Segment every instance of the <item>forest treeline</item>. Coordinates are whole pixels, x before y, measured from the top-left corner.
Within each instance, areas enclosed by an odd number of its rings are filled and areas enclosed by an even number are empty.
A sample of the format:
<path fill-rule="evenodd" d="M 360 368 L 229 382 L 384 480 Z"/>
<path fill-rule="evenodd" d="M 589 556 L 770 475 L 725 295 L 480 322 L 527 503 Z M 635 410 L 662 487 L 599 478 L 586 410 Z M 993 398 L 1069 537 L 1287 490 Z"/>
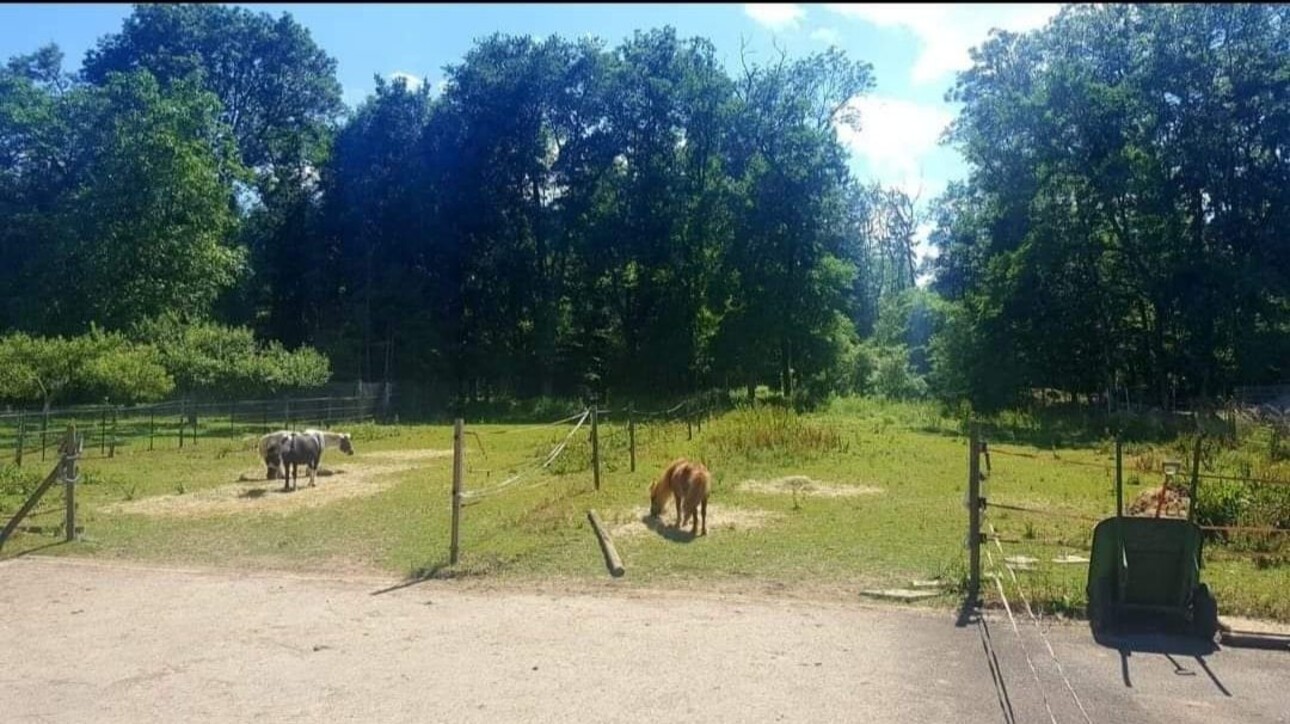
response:
<path fill-rule="evenodd" d="M 37 346 L 89 336 L 138 372 L 112 384 L 91 375 L 79 393 L 132 398 L 241 387 L 264 378 L 270 391 L 340 379 L 420 381 L 466 396 L 568 395 L 591 389 L 638 395 L 768 385 L 803 403 L 850 391 L 904 397 L 928 395 L 986 410 L 1012 405 L 1037 388 L 1089 395 L 1128 390 L 1165 405 L 1180 396 L 1224 394 L 1236 385 L 1283 381 L 1290 352 L 1290 30 L 1284 5 L 1068 6 L 1041 31 L 991 34 L 949 95 L 962 109 L 944 139 L 965 154 L 970 174 L 928 204 L 852 176 L 838 128 L 865 131 L 856 100 L 874 88 L 872 67 L 839 51 L 721 64 L 711 42 L 657 28 L 610 47 L 600 40 L 495 36 L 478 40 L 437 87 L 377 78 L 375 91 L 354 110 L 343 105 L 334 61 L 293 18 L 216 5 L 141 5 L 69 73 L 56 46 L 10 59 L 0 74 L 0 355 L 0 398 L 42 399 Z M 937 255 L 923 266 L 914 248 L 925 223 Z M 155 367 L 171 382 L 131 385 Z"/>

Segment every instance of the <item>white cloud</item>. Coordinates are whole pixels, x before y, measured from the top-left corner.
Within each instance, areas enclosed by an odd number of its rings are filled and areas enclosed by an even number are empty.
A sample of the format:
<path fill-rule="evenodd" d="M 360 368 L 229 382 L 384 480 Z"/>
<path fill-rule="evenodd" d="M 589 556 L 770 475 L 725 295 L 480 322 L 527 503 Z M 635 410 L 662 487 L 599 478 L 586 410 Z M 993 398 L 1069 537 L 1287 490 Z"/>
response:
<path fill-rule="evenodd" d="M 422 86 L 424 79 L 411 73 L 400 71 L 396 71 L 389 74 L 390 81 L 402 79 L 406 82 L 407 88 L 411 91 L 416 91 Z"/>
<path fill-rule="evenodd" d="M 805 10 L 798 4 L 788 3 L 749 3 L 744 5 L 744 12 L 756 22 L 773 30 L 795 27 L 805 14 Z"/>
<path fill-rule="evenodd" d="M 911 72 L 914 81 L 920 83 L 936 80 L 949 73 L 970 67 L 969 49 L 984 42 L 992 28 L 1020 32 L 1040 28 L 1061 9 L 1058 4 L 916 4 L 826 4 L 826 8 L 834 13 L 868 22 L 880 28 L 906 29 L 919 40 L 919 54 Z"/>
<path fill-rule="evenodd" d="M 810 39 L 832 45 L 837 45 L 840 41 L 840 34 L 836 29 L 829 27 L 822 27 L 810 32 Z"/>
<path fill-rule="evenodd" d="M 923 179 L 924 158 L 937 149 L 940 135 L 954 117 L 949 109 L 943 106 L 922 104 L 895 98 L 877 96 L 855 98 L 849 103 L 860 112 L 861 130 L 857 132 L 848 126 L 838 126 L 839 138 L 856 156 L 864 161 L 873 175 L 885 185 L 898 187 L 914 196 L 921 195 L 924 201 L 937 191 Z"/>

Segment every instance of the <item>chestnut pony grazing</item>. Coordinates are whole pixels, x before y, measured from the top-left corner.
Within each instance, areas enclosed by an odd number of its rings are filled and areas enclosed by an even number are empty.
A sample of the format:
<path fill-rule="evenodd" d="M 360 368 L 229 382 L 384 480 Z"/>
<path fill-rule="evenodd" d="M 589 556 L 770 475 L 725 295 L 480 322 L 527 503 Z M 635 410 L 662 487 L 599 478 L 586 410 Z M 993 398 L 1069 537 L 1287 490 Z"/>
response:
<path fill-rule="evenodd" d="M 666 506 L 669 495 L 674 499 L 677 512 L 677 528 L 683 528 L 687 522 L 691 522 L 691 535 L 706 535 L 706 511 L 711 485 L 711 474 L 703 464 L 681 458 L 670 464 L 659 479 L 650 487 L 650 516 L 657 518 Z M 701 514 L 703 522 L 699 533 Z"/>

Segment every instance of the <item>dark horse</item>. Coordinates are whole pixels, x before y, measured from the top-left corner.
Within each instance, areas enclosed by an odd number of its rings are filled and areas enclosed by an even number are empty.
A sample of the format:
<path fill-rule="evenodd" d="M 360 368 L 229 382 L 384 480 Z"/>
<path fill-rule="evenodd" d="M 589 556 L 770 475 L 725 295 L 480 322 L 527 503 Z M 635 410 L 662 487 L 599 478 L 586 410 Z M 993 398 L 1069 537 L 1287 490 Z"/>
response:
<path fill-rule="evenodd" d="M 282 471 L 284 479 L 284 491 L 297 489 L 298 467 L 301 463 L 305 464 L 310 478 L 310 488 L 316 485 L 316 474 L 324 446 L 324 441 L 321 435 L 313 432 L 293 433 L 269 444 L 267 458 L 270 464 L 276 465 Z"/>

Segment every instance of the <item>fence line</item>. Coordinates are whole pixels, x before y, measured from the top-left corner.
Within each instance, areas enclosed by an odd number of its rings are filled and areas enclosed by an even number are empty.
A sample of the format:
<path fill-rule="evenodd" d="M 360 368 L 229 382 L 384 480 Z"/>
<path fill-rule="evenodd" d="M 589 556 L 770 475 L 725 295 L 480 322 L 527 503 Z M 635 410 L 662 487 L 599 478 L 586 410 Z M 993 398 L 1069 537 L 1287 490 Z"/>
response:
<path fill-rule="evenodd" d="M 998 503 L 990 500 L 986 505 L 990 508 L 1029 513 L 1065 519 L 1070 519 L 1096 523 L 1101 521 L 1092 517 L 1079 514 L 1044 510 L 1035 508 Z"/>
<path fill-rule="evenodd" d="M 77 433 L 74 426 L 69 425 L 59 449 L 60 457 L 58 463 L 30 495 L 0 533 L 0 548 L 18 528 L 23 519 L 31 515 L 50 488 L 58 482 L 64 483 L 63 510 L 65 514 L 64 524 L 67 543 L 77 539 L 75 487 L 82 479 L 77 470 L 77 462 L 81 456 L 84 444 L 84 437 Z M 57 508 L 40 510 L 36 515 L 46 515 Z"/>
<path fill-rule="evenodd" d="M 548 454 L 544 460 L 537 464 L 524 469 L 498 484 L 481 489 L 462 491 L 462 497 L 468 500 L 483 499 L 500 493 L 514 485 L 525 476 L 537 470 L 546 468 L 566 450 L 568 443 L 590 416 L 590 410 L 585 410 L 580 416 L 576 425 Z"/>
<path fill-rule="evenodd" d="M 645 419 L 662 417 L 679 411 L 691 429 L 696 422 L 701 428 L 702 422 L 691 409 L 695 399 L 686 400 L 666 410 L 653 413 L 637 413 L 632 404 L 623 409 L 600 408 L 594 398 L 591 405 L 579 412 L 556 421 L 535 426 L 530 425 L 486 431 L 486 435 L 504 434 L 520 430 L 543 429 L 577 421 L 570 431 L 541 460 L 537 460 L 497 484 L 473 490 L 466 490 L 464 485 L 465 453 L 464 435 L 473 434 L 483 452 L 483 446 L 479 432 L 464 430 L 464 421 L 459 418 L 454 422 L 454 451 L 449 562 L 455 566 L 459 559 L 460 543 L 461 509 L 505 493 L 529 490 L 549 484 L 552 480 L 542 478 L 526 481 L 526 477 L 553 464 L 568 448 L 570 441 L 590 419 L 593 477 L 599 490 L 601 455 L 598 422 L 612 414 L 627 414 L 625 429 L 631 457 L 631 470 L 635 472 L 636 444 L 635 424 Z M 604 442 L 609 443 L 621 442 L 624 431 L 611 428 Z M 711 404 L 703 406 L 699 414 L 710 415 L 713 408 Z"/>
<path fill-rule="evenodd" d="M 310 425 L 328 428 L 337 423 L 370 421 L 376 418 L 383 398 L 373 395 L 206 402 L 178 400 L 149 405 L 127 406 L 105 405 L 52 408 L 48 411 L 23 411 L 0 414 L 0 450 L 12 451 L 12 462 L 22 466 L 25 458 L 39 454 L 42 462 L 55 442 L 55 435 L 50 428 L 63 423 L 73 423 L 85 429 L 87 453 L 113 458 L 120 447 L 140 446 L 146 438 L 148 450 L 156 449 L 158 438 L 173 439 L 178 447 L 197 443 L 203 437 L 229 438 L 255 431 L 262 433 L 279 424 L 288 430 Z"/>

